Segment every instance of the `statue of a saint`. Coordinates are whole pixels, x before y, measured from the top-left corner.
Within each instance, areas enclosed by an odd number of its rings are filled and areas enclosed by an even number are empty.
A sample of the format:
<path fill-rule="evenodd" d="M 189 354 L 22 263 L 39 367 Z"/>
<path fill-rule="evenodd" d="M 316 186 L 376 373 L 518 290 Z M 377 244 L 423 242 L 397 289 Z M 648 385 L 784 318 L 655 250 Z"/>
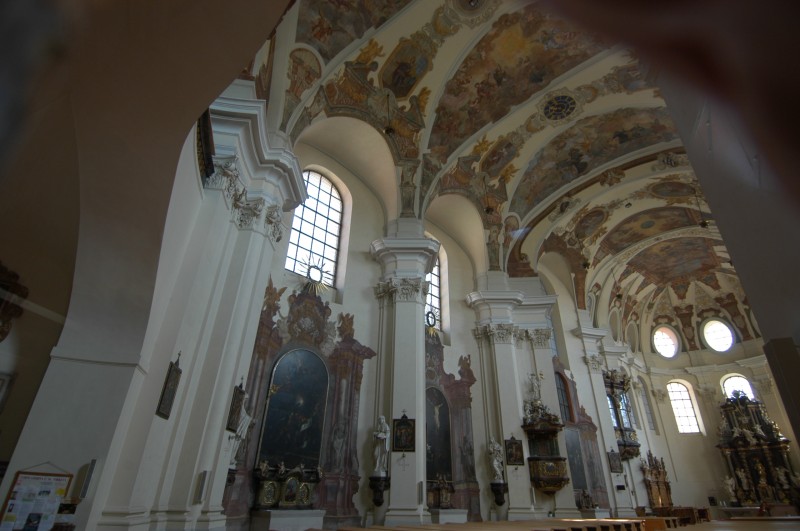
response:
<path fill-rule="evenodd" d="M 373 434 L 375 449 L 374 447 L 375 463 L 374 476 L 387 476 L 387 465 L 389 446 L 390 428 L 382 414 L 378 419 L 376 429 Z"/>
<path fill-rule="evenodd" d="M 775 470 L 780 488 L 785 489 L 789 489 L 791 486 L 789 478 L 787 469 L 782 466 L 778 466 Z"/>
<path fill-rule="evenodd" d="M 737 501 L 736 490 L 736 481 L 732 476 L 728 475 L 724 480 L 724 487 L 731 501 Z"/>
<path fill-rule="evenodd" d="M 490 437 L 490 441 L 488 445 L 488 452 L 494 475 L 492 482 L 503 482 L 503 455 L 502 448 L 499 443 L 496 442 L 493 437 Z"/>
<path fill-rule="evenodd" d="M 237 468 L 237 458 L 242 442 L 247 438 L 253 419 L 246 408 L 249 394 L 245 393 L 241 402 L 239 417 L 239 421 L 235 435 L 231 437 L 233 441 L 229 466 L 232 470 Z"/>
<path fill-rule="evenodd" d="M 746 471 L 742 468 L 739 468 L 736 470 L 736 474 L 739 478 L 741 487 L 743 491 L 750 491 L 750 482 Z"/>

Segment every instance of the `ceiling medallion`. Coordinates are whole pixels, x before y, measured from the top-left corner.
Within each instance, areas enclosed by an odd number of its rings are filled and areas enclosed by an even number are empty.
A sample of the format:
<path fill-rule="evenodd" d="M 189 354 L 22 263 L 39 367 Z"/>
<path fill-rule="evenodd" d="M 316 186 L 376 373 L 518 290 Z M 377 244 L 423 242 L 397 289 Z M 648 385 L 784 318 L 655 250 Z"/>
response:
<path fill-rule="evenodd" d="M 459 23 L 464 24 L 470 28 L 474 28 L 488 21 L 496 10 L 500 4 L 500 0 L 446 0 L 443 14 L 449 19 Z"/>
<path fill-rule="evenodd" d="M 568 94 L 558 94 L 546 100 L 542 108 L 542 112 L 547 119 L 553 121 L 563 120 L 569 117 L 577 109 L 577 102 L 575 98 Z"/>

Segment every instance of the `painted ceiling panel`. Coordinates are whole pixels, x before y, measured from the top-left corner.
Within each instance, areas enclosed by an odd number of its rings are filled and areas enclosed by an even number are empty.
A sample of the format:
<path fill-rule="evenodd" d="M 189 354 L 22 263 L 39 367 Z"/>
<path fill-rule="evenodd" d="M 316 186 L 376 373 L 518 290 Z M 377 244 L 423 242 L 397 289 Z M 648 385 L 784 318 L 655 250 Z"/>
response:
<path fill-rule="evenodd" d="M 432 153 L 443 161 L 467 139 L 487 124 L 503 118 L 513 106 L 525 101 L 558 77 L 601 51 L 603 47 L 587 34 L 576 32 L 565 21 L 543 14 L 535 3 L 520 11 L 501 16 L 466 58 L 446 85 L 444 93 L 438 104 L 429 144 Z"/>
<path fill-rule="evenodd" d="M 297 42 L 305 43 L 316 49 L 327 63 L 352 42 L 362 37 L 369 28 L 379 27 L 410 3 L 411 0 L 301 0 L 297 34 Z"/>
<path fill-rule="evenodd" d="M 634 244 L 662 233 L 668 231 L 684 227 L 692 226 L 696 224 L 695 218 L 689 209 L 677 207 L 660 208 L 643 211 L 627 218 L 612 229 L 602 242 L 601 247 L 611 254 L 615 254 Z"/>
<path fill-rule="evenodd" d="M 698 237 L 693 238 L 682 238 L 660 242 L 648 248 L 630 261 L 628 265 L 651 282 L 661 286 L 666 285 L 680 278 L 705 276 L 708 272 L 715 270 L 720 266 L 720 261 L 713 249 L 713 245 L 719 245 L 718 241 Z"/>
<path fill-rule="evenodd" d="M 544 201 L 553 193 L 580 177 L 615 159 L 655 144 L 669 142 L 677 138 L 677 133 L 665 108 L 634 109 L 624 108 L 609 114 L 584 118 L 549 142 L 531 161 L 518 186 L 510 205 L 510 210 L 523 218 L 528 211 Z"/>

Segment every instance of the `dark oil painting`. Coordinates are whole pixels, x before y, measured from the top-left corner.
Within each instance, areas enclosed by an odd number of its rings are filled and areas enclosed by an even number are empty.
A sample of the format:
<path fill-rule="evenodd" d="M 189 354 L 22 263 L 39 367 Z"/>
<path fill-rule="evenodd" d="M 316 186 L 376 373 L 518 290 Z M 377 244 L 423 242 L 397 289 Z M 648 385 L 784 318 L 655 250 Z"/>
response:
<path fill-rule="evenodd" d="M 276 362 L 271 381 L 266 415 L 259 453 L 259 460 L 267 460 L 272 464 L 283 462 L 287 470 L 302 463 L 306 469 L 318 466 L 327 398 L 328 382 L 328 374 L 324 362 L 313 352 L 303 349 L 297 349 L 286 353 Z"/>

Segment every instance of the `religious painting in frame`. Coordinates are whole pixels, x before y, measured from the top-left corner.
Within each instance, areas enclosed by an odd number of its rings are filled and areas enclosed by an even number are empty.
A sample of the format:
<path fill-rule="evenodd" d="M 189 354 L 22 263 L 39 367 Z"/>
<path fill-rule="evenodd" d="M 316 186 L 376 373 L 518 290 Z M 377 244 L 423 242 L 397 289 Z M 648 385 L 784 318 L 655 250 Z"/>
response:
<path fill-rule="evenodd" d="M 512 435 L 511 439 L 504 440 L 505 444 L 506 462 L 508 466 L 524 466 L 525 464 L 523 454 L 523 450 L 522 441 L 516 439 Z"/>
<path fill-rule="evenodd" d="M 607 453 L 608 457 L 610 472 L 613 473 L 623 473 L 623 469 L 620 454 L 612 449 L 612 450 Z"/>
<path fill-rule="evenodd" d="M 176 394 L 182 372 L 179 366 L 180 352 L 178 358 L 175 362 L 170 362 L 169 366 L 156 411 L 157 415 L 165 419 L 169 418 Z"/>
<path fill-rule="evenodd" d="M 241 385 L 234 387 L 226 428 L 227 431 L 236 433 L 241 419 L 241 413 L 246 394 Z"/>
<path fill-rule="evenodd" d="M 392 451 L 397 452 L 415 452 L 415 419 L 409 419 L 405 414 L 399 419 L 393 419 L 392 442 Z"/>

